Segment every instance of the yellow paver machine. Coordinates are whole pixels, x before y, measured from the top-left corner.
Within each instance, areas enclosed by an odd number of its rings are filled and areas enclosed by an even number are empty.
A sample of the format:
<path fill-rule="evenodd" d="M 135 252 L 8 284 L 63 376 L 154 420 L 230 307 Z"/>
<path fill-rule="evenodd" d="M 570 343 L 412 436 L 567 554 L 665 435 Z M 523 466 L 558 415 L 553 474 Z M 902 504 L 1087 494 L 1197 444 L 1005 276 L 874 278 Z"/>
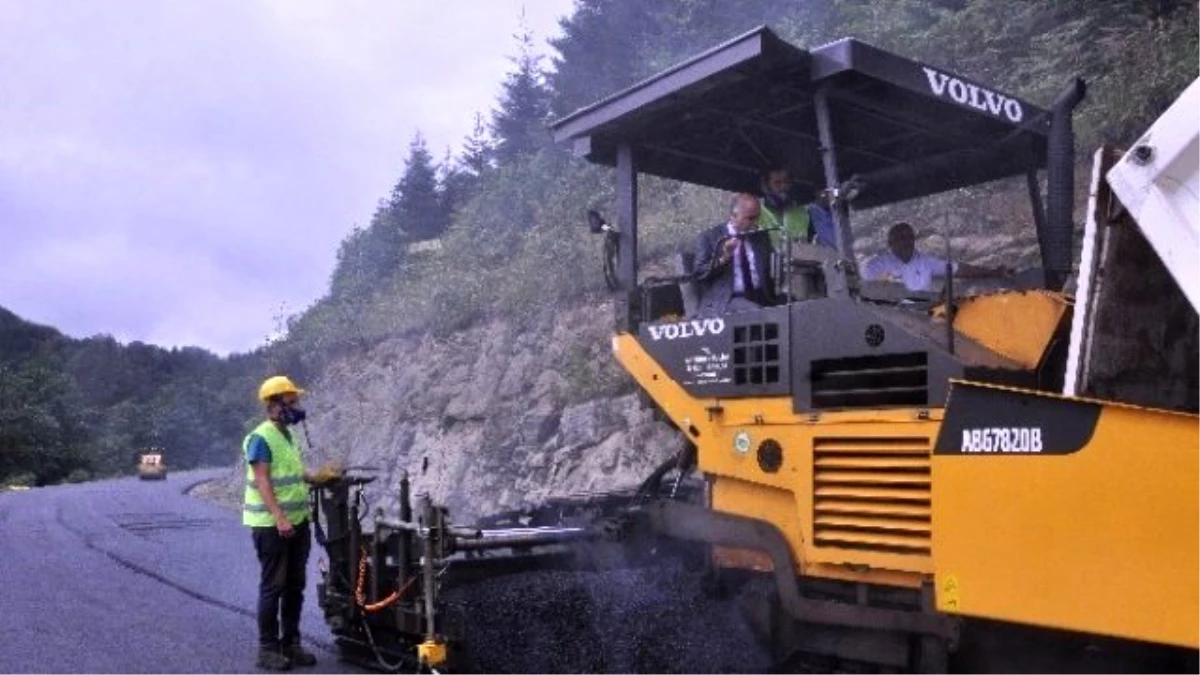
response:
<path fill-rule="evenodd" d="M 1075 275 L 1073 110 L 1085 98 L 1083 81 L 1070 82 L 1045 109 L 940 67 L 927 65 L 850 38 L 805 51 L 760 27 L 551 124 L 578 157 L 616 168 L 615 224 L 601 228 L 616 251 L 614 356 L 689 448 L 646 480 L 637 500 L 610 503 L 580 528 L 558 522 L 489 536 L 402 518 L 390 526 L 437 542 L 438 534 L 474 550 L 518 544 L 527 548 L 571 546 L 572 541 L 636 541 L 643 535 L 689 542 L 725 589 L 748 594 L 745 612 L 782 665 L 795 656 L 815 654 L 884 670 L 1170 670 L 1196 668 L 1198 614 L 1197 347 L 1194 281 L 1164 263 L 1165 253 L 1189 241 L 1194 268 L 1197 208 L 1138 210 L 1126 205 L 1153 199 L 1116 194 L 1108 187 L 1124 167 L 1150 172 L 1137 196 L 1156 186 L 1192 186 L 1158 192 L 1159 198 L 1196 200 L 1196 119 L 1153 133 L 1123 158 L 1112 151 L 1098 152 L 1082 258 Z M 689 314 L 689 277 L 643 279 L 638 275 L 638 175 L 648 174 L 735 192 L 754 191 L 768 166 L 786 165 L 799 180 L 832 193 L 837 251 L 785 243 L 777 261 L 780 305 L 715 316 Z M 887 292 L 859 280 L 852 213 L 1000 180 L 1024 181 L 1043 266 L 1035 284 L 960 297 L 950 284 L 937 296 Z M 685 476 L 700 487 L 693 491 L 675 489 Z M 449 561 L 457 543 L 436 548 Z"/>
<path fill-rule="evenodd" d="M 1068 644 L 1085 644 L 1084 634 L 1176 646 L 1194 663 L 1197 640 L 1197 315 L 1176 272 L 1118 242 L 1169 229 L 1183 234 L 1157 248 L 1196 251 L 1196 120 L 1150 134 L 1125 165 L 1161 164 L 1175 173 L 1162 181 L 1192 220 L 1190 227 L 1166 208 L 1152 221 L 1113 220 L 1123 211 L 1102 177 L 1094 178 L 1088 267 L 1079 279 L 1093 294 L 1088 315 L 1074 315 L 1072 297 L 1062 293 L 1074 266 L 1072 113 L 1086 87 L 1076 80 L 1046 109 L 948 71 L 847 38 L 806 52 L 763 29 L 751 32 L 554 123 L 555 136 L 590 161 L 616 167 L 619 292 L 614 354 L 659 409 L 692 443 L 708 497 L 703 505 L 657 504 L 654 515 L 668 533 L 713 544 L 716 565 L 769 572 L 778 580 L 778 611 L 763 620 L 781 650 L 815 650 L 898 667 L 941 668 L 954 650 L 964 667 L 1008 667 L 1014 657 L 971 662 L 972 621 L 1057 631 Z M 781 261 L 781 305 L 715 317 L 688 316 L 678 284 L 637 280 L 638 175 L 650 174 L 733 191 L 755 191 L 763 169 L 780 165 L 833 193 L 839 255 Z M 850 213 L 1002 179 L 1025 177 L 1043 264 L 1042 284 L 972 297 L 910 298 L 882 302 L 857 278 Z M 1114 362 L 1180 386 L 1125 388 Z M 1186 354 L 1172 365 L 1160 364 L 1158 341 Z M 788 283 L 792 272 L 817 276 L 816 283 Z M 1112 239 L 1101 264 L 1094 241 Z M 1138 300 L 1153 283 L 1154 305 Z"/>

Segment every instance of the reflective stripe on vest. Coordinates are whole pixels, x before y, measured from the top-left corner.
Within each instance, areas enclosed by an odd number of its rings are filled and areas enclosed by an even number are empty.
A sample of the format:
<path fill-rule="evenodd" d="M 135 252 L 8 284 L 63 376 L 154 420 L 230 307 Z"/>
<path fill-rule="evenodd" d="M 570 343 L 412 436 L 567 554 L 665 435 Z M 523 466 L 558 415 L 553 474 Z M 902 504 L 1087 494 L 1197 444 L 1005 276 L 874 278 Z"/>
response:
<path fill-rule="evenodd" d="M 273 477 L 271 481 L 274 488 L 278 489 L 278 488 L 299 483 L 303 483 L 303 476 L 288 476 L 277 479 Z M 252 476 L 247 481 L 247 486 L 257 490 L 256 484 Z M 274 450 L 272 450 L 272 454 L 274 457 Z"/>
<path fill-rule="evenodd" d="M 307 499 L 302 502 L 278 502 L 280 508 L 286 512 L 298 509 L 304 509 L 307 515 L 308 502 Z M 267 506 L 264 504 L 245 504 L 243 510 L 253 513 L 269 513 Z M 270 525 L 274 525 L 274 521 L 272 517 Z M 289 513 L 289 521 L 291 517 Z"/>
<path fill-rule="evenodd" d="M 271 458 L 269 475 L 276 500 L 290 522 L 296 526 L 308 520 L 308 490 L 303 481 L 303 465 L 297 445 L 290 440 L 269 419 L 260 425 L 243 440 L 243 455 L 248 450 L 251 437 L 257 435 L 263 438 L 271 452 Z M 253 527 L 270 527 L 276 524 L 270 513 L 255 483 L 253 466 L 247 463 L 243 510 L 243 524 Z"/>

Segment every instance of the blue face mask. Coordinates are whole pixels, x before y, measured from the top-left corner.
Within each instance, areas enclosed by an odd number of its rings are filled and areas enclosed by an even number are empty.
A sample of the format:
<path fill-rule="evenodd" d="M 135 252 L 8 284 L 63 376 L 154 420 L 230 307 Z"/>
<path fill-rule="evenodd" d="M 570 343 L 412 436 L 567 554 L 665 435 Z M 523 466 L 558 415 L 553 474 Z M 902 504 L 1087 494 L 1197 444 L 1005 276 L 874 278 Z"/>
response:
<path fill-rule="evenodd" d="M 287 425 L 294 425 L 304 421 L 307 415 L 305 410 L 297 407 L 285 406 L 280 410 L 280 421 Z"/>

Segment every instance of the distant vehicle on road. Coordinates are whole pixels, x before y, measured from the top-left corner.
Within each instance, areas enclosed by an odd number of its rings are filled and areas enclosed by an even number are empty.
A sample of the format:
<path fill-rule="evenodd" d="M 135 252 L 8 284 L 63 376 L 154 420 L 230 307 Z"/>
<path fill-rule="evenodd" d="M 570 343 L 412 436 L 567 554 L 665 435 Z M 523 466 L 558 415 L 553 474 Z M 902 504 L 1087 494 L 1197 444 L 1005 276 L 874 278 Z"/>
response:
<path fill-rule="evenodd" d="M 151 448 L 140 454 L 138 465 L 138 475 L 141 480 L 165 480 L 167 475 L 167 468 L 164 459 L 163 450 L 156 448 Z"/>

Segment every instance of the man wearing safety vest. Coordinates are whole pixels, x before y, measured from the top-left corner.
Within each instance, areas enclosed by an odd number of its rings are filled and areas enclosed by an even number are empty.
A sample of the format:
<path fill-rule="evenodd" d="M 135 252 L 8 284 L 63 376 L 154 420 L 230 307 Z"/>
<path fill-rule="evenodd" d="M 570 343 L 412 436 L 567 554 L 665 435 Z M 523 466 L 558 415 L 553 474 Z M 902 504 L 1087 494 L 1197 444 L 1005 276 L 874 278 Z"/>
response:
<path fill-rule="evenodd" d="M 299 628 L 306 578 L 306 568 L 311 546 L 307 483 L 323 483 L 337 478 L 341 474 L 332 463 L 311 474 L 304 468 L 298 436 L 291 427 L 304 421 L 306 413 L 299 405 L 299 396 L 305 392 L 284 375 L 265 379 L 259 390 L 259 399 L 265 404 L 267 418 L 242 441 L 247 465 L 242 522 L 251 528 L 254 546 L 261 569 L 258 604 L 259 648 L 257 667 L 270 670 L 287 670 L 294 666 L 313 666 L 316 657 L 301 645 Z"/>
<path fill-rule="evenodd" d="M 784 233 L 793 241 L 806 243 L 811 239 L 810 228 L 810 216 L 805 206 L 797 201 L 793 192 L 793 180 L 789 168 L 778 167 L 764 173 L 763 178 L 761 208 L 759 227 L 770 232 L 774 246 L 780 246 Z"/>

